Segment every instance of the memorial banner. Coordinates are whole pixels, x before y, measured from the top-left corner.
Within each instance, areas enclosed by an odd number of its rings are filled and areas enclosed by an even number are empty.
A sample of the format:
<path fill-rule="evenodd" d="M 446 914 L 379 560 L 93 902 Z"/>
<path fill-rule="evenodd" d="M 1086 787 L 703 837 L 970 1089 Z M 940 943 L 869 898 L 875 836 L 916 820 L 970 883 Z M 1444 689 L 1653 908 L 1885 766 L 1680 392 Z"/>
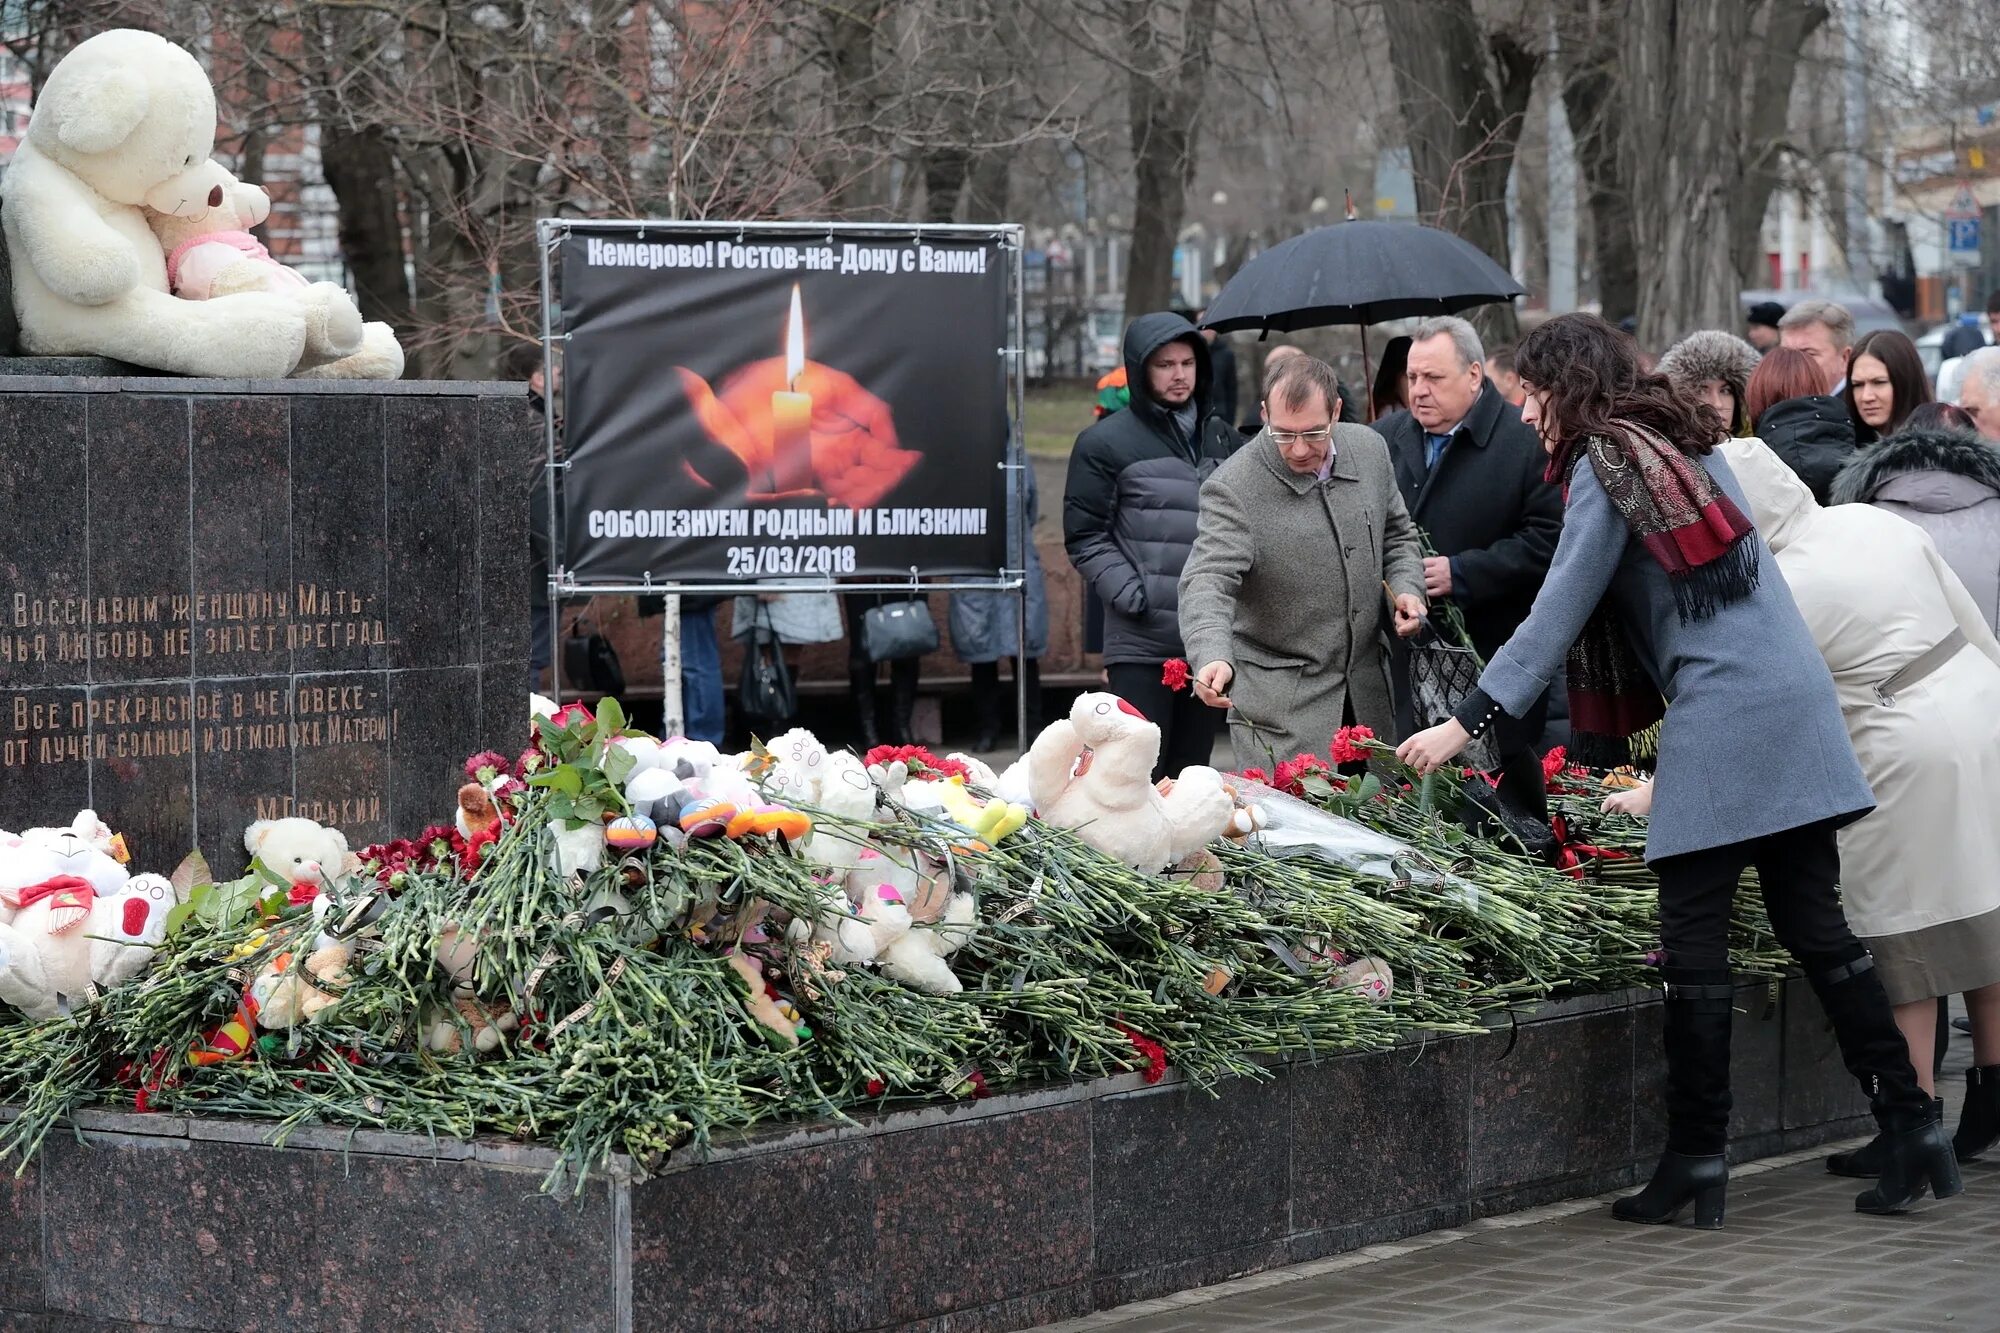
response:
<path fill-rule="evenodd" d="M 1007 366 L 1013 285 L 1004 233 L 870 229 L 867 233 L 634 224 L 625 228 L 581 227 L 561 233 L 558 284 L 562 343 L 563 553 L 570 579 L 584 585 L 907 577 L 913 566 L 925 575 L 996 576 L 1006 561 Z"/>

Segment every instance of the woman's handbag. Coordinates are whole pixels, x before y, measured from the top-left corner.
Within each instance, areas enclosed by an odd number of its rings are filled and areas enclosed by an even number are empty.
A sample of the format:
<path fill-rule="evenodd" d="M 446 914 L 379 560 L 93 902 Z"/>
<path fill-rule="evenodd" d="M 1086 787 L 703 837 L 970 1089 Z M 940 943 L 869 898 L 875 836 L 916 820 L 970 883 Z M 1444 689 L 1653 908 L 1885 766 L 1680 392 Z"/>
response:
<path fill-rule="evenodd" d="M 771 625 L 768 607 L 759 601 L 744 647 L 744 657 L 739 683 L 738 709 L 752 725 L 763 724 L 767 730 L 783 727 L 795 715 L 797 707 L 796 694 L 783 653 L 783 647 Z"/>
<path fill-rule="evenodd" d="M 1483 664 L 1472 646 L 1448 643 L 1428 622 L 1407 644 L 1413 721 L 1419 731 L 1448 721 L 1477 687 Z M 1460 758 L 1464 766 L 1493 773 L 1501 762 L 1490 731 L 1469 743 Z"/>
<path fill-rule="evenodd" d="M 625 679 L 620 660 L 611 642 L 602 632 L 595 614 L 597 602 L 594 598 L 571 623 L 562 645 L 562 685 L 577 692 L 619 695 L 625 690 Z"/>
<path fill-rule="evenodd" d="M 939 632 L 926 601 L 912 600 L 878 605 L 866 611 L 862 616 L 861 638 L 864 655 L 872 662 L 918 657 L 937 650 L 941 642 Z"/>

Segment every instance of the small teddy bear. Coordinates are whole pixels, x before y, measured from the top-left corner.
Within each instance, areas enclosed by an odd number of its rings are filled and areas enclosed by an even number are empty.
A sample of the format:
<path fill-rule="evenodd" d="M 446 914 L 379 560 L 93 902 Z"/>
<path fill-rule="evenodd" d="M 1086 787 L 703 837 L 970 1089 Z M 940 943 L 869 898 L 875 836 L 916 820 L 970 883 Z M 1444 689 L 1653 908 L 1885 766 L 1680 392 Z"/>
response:
<path fill-rule="evenodd" d="M 199 164 L 184 194 L 169 202 L 173 212 L 148 206 L 146 219 L 165 252 L 169 290 L 178 299 L 200 301 L 254 291 L 295 300 L 306 317 L 306 339 L 296 375 L 313 378 L 392 379 L 400 376 L 405 361 L 400 347 L 386 323 L 365 323 L 345 288 L 330 282 L 312 282 L 274 258 L 249 229 L 262 223 L 272 211 L 269 196 L 262 188 L 241 181 L 213 160 Z"/>

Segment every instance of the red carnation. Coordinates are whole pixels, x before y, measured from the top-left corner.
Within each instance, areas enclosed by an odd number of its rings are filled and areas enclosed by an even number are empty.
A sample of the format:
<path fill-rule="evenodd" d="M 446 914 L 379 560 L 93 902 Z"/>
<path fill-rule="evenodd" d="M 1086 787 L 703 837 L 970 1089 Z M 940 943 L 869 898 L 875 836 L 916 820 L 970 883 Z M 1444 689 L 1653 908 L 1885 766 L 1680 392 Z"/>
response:
<path fill-rule="evenodd" d="M 1163 665 L 1162 684 L 1174 692 L 1180 692 L 1187 688 L 1189 677 L 1189 663 L 1181 658 L 1173 658 L 1165 661 Z"/>
<path fill-rule="evenodd" d="M 1271 777 L 1261 767 L 1246 767 L 1241 772 L 1239 776 L 1246 780 L 1256 782 L 1267 786 L 1271 785 Z"/>
<path fill-rule="evenodd" d="M 1146 1065 L 1142 1075 L 1144 1083 L 1151 1084 L 1159 1082 L 1166 1072 L 1167 1062 L 1165 1050 L 1162 1044 L 1120 1021 L 1113 1025 L 1127 1037 L 1137 1052 L 1144 1058 Z"/>
<path fill-rule="evenodd" d="M 470 756 L 465 762 L 464 771 L 468 779 L 483 783 L 491 783 L 497 778 L 511 775 L 512 769 L 507 759 L 497 752 L 486 750 Z"/>
<path fill-rule="evenodd" d="M 1364 743 L 1373 742 L 1377 739 L 1371 728 L 1361 725 L 1355 725 L 1342 728 L 1334 734 L 1330 748 L 1330 754 L 1335 764 L 1342 765 L 1365 762 L 1370 754 Z"/>
<path fill-rule="evenodd" d="M 1551 781 L 1563 773 L 1567 763 L 1565 747 L 1557 746 L 1548 751 L 1542 758 L 1542 771 L 1545 781 Z"/>
<path fill-rule="evenodd" d="M 887 765 L 901 760 L 912 773 L 927 772 L 941 778 L 957 777 L 968 778 L 972 775 L 962 762 L 937 757 L 924 746 L 916 745 L 895 746 L 891 745 L 880 745 L 869 750 L 864 757 L 865 766 Z"/>
<path fill-rule="evenodd" d="M 871 1078 L 866 1081 L 865 1090 L 868 1096 L 879 1097 L 886 1091 L 886 1083 L 881 1078 Z"/>
<path fill-rule="evenodd" d="M 293 883 L 288 891 L 287 900 L 290 906 L 301 906 L 311 904 L 320 894 L 320 887 L 312 882 Z"/>

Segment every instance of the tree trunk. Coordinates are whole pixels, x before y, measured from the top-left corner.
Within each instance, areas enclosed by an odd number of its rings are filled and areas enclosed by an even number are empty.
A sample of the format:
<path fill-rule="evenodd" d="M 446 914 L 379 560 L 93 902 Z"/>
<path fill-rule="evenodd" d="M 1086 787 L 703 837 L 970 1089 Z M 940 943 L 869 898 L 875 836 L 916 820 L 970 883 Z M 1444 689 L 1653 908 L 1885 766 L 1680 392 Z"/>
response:
<path fill-rule="evenodd" d="M 1540 57 L 1506 32 L 1485 33 L 1470 0 L 1404 0 L 1383 6 L 1390 61 L 1408 137 L 1419 215 L 1461 236 L 1506 268 L 1512 265 L 1505 192 Z M 1516 318 L 1510 305 L 1480 311 L 1490 337 L 1508 342 L 1516 335 Z"/>
<path fill-rule="evenodd" d="M 1593 274 L 1603 317 L 1614 324 L 1637 314 L 1638 277 L 1631 202 L 1622 171 L 1620 151 L 1622 120 L 1619 111 L 1616 81 L 1602 62 L 1591 62 L 1569 71 L 1564 84 L 1564 99 L 1572 127 L 1591 222 Z"/>
<path fill-rule="evenodd" d="M 411 317 L 411 296 L 406 272 L 404 240 L 396 193 L 397 163 L 379 125 L 354 130 L 332 121 L 321 127 L 320 150 L 323 174 L 337 201 L 338 240 L 356 289 L 358 308 L 365 319 L 385 321 L 398 331 L 407 330 Z"/>
<path fill-rule="evenodd" d="M 1749 81 L 1744 165 L 1731 252 L 1739 275 L 1746 278 L 1757 272 L 1763 259 L 1761 240 L 1763 218 L 1773 192 L 1780 185 L 1791 98 L 1802 46 L 1831 17 L 1824 0 L 1761 0 L 1764 22 L 1762 38 L 1755 46 L 1754 74 Z M 1851 150 L 1859 152 L 1862 145 L 1848 145 Z"/>
<path fill-rule="evenodd" d="M 1134 175 L 1134 211 L 1126 276 L 1125 311 L 1127 319 L 1173 305 L 1173 258 L 1185 214 L 1187 193 L 1195 174 L 1199 116 L 1207 89 L 1218 0 L 1185 0 L 1179 27 L 1182 34 L 1178 50 L 1171 50 L 1158 24 L 1153 0 L 1127 0 L 1131 62 L 1128 95 Z"/>
<path fill-rule="evenodd" d="M 1744 80 L 1750 73 L 1746 57 L 1751 9 L 1743 0 L 1630 0 L 1622 42 L 1626 86 L 1623 167 L 1630 184 L 1639 281 L 1638 337 L 1642 346 L 1658 350 L 1692 329 L 1734 329 L 1740 321 L 1741 276 L 1735 262 L 1737 192 L 1743 165 Z"/>

